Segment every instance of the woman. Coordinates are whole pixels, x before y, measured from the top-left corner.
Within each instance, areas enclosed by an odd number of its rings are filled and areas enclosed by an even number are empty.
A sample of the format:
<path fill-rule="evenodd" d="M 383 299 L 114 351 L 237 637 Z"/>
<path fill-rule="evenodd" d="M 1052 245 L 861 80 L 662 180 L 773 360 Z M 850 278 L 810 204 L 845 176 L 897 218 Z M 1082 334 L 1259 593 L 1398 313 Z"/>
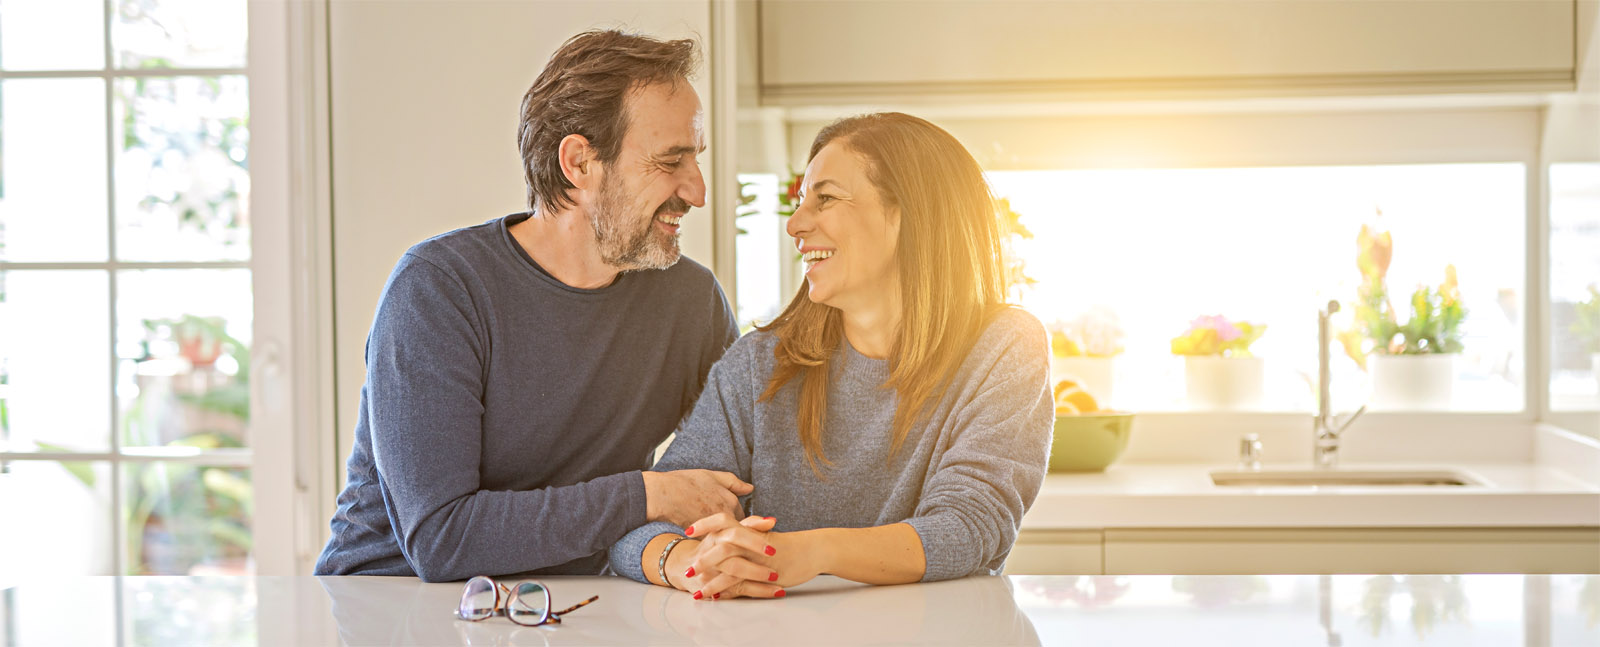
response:
<path fill-rule="evenodd" d="M 784 596 L 784 590 L 824 572 L 862 583 L 891 584 L 998 573 L 1044 477 L 1053 418 L 1046 332 L 1034 317 L 1004 305 L 1004 265 L 992 199 L 977 163 L 952 136 L 926 121 L 896 112 L 847 118 L 823 129 L 812 144 L 800 206 L 786 224 L 806 263 L 806 284 L 776 320 L 737 341 L 710 373 L 706 388 L 655 471 L 694 468 L 726 470 L 755 485 L 743 522 L 720 514 L 683 529 L 662 522 L 638 528 L 611 548 L 611 568 L 634 579 L 689 591 L 698 599 Z"/>

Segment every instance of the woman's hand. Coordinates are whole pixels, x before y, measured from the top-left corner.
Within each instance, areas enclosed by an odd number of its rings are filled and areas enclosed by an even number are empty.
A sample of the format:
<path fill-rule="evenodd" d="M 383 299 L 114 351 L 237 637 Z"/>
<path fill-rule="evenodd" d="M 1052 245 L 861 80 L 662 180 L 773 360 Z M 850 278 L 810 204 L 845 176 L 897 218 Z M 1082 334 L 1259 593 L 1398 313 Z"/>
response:
<path fill-rule="evenodd" d="M 689 566 L 682 574 L 689 583 L 679 588 L 700 594 L 699 599 L 718 599 L 736 597 L 756 597 L 775 598 L 785 596 L 784 587 L 793 586 L 814 578 L 821 570 L 816 564 L 814 551 L 807 550 L 803 533 L 784 533 L 770 532 L 777 520 L 770 517 L 749 517 L 736 523 L 730 515 L 718 514 L 701 520 L 686 529 L 686 534 L 701 541 L 694 547 Z"/>
<path fill-rule="evenodd" d="M 668 558 L 669 581 L 673 586 L 694 594 L 696 599 L 711 600 L 742 595 L 756 597 L 782 597 L 781 587 L 777 585 L 773 570 L 764 563 L 770 558 L 766 551 L 776 551 L 767 543 L 776 520 L 762 517 L 749 517 L 737 523 L 730 514 L 716 514 L 699 520 L 685 529 L 685 534 L 692 538 L 682 543 Z M 684 553 L 684 558 L 676 559 L 679 552 Z"/>

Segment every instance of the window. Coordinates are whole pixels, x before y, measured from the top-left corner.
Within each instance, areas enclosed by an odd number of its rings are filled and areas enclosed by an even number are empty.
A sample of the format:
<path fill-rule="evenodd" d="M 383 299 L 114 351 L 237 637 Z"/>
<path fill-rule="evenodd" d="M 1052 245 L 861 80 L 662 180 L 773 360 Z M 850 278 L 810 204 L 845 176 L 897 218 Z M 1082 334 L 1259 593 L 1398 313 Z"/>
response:
<path fill-rule="evenodd" d="M 1445 395 L 1412 400 L 1374 392 L 1369 372 L 1379 370 L 1368 357 L 1366 371 L 1334 346 L 1334 406 L 1348 410 L 1367 402 L 1392 410 L 1515 411 L 1523 409 L 1523 341 L 1521 307 L 1524 289 L 1525 167 L 1519 163 L 1250 168 L 1158 169 L 990 172 L 995 195 L 1006 198 L 1034 238 L 1012 242 L 1032 285 L 1020 291 L 1020 304 L 1044 321 L 1065 328 L 1088 312 L 1103 325 L 1114 318 L 1124 330 L 1123 351 L 1114 358 L 1109 401 L 1113 407 L 1142 411 L 1223 410 L 1310 411 L 1315 407 L 1317 310 L 1333 299 L 1345 304 L 1334 320 L 1335 330 L 1349 329 L 1361 276 L 1357 266 L 1357 236 L 1364 224 L 1391 232 L 1393 258 L 1385 277 L 1399 324 L 1409 319 L 1408 297 L 1421 285 L 1437 289 L 1453 265 L 1466 312 L 1461 328 L 1462 352 L 1445 366 Z M 1218 315 L 1267 327 L 1248 350 L 1262 361 L 1253 396 L 1196 393 L 1193 369 L 1173 354 L 1172 343 L 1197 317 Z"/>
<path fill-rule="evenodd" d="M 787 216 L 780 200 L 780 176 L 768 173 L 740 173 L 738 177 L 744 202 L 739 209 L 736 244 L 737 274 L 736 317 L 743 331 L 772 321 L 788 303 L 798 284 L 800 273 L 798 255 L 793 240 L 786 232 Z"/>
<path fill-rule="evenodd" d="M 0 535 L 0 574 L 171 574 L 252 572 L 248 379 L 252 316 L 246 0 L 5 0 L 0 3 L 0 510 L 50 532 L 10 532 Z"/>
<path fill-rule="evenodd" d="M 1559 163 L 1549 166 L 1550 206 L 1550 289 L 1553 305 L 1550 318 L 1552 346 L 1550 386 L 1551 408 L 1555 410 L 1600 410 L 1600 163 Z"/>
<path fill-rule="evenodd" d="M 1055 329 L 1072 334 L 1080 324 L 1120 327 L 1120 350 L 1112 360 L 1054 358 L 1057 377 L 1076 377 L 1112 407 L 1142 411 L 1209 410 L 1303 412 L 1316 408 L 1316 312 L 1334 299 L 1342 305 L 1333 320 L 1335 333 L 1353 330 L 1360 275 L 1357 239 L 1363 225 L 1391 234 L 1393 256 L 1384 277 L 1396 325 L 1410 320 L 1409 299 L 1420 286 L 1437 291 L 1453 267 L 1465 312 L 1459 327 L 1461 351 L 1445 357 L 1445 391 L 1397 396 L 1373 391 L 1377 361 L 1366 355 L 1361 366 L 1336 340 L 1332 345 L 1333 403 L 1343 411 L 1367 404 L 1374 410 L 1409 411 L 1512 412 L 1524 409 L 1523 295 L 1525 290 L 1526 167 L 1521 162 L 1240 168 L 1130 169 L 988 172 L 995 195 L 1006 200 L 1033 238 L 1009 241 L 1030 284 L 1013 295 L 1017 302 Z M 770 320 L 793 292 L 783 275 L 793 263 L 777 209 L 778 177 L 751 173 L 739 177 L 750 199 L 740 219 L 738 305 L 741 324 Z M 1259 394 L 1229 401 L 1191 391 L 1187 360 L 1172 353 L 1172 342 L 1198 317 L 1218 315 L 1267 327 L 1249 349 L 1260 365 Z M 1567 377 L 1592 389 L 1586 355 L 1582 375 Z"/>

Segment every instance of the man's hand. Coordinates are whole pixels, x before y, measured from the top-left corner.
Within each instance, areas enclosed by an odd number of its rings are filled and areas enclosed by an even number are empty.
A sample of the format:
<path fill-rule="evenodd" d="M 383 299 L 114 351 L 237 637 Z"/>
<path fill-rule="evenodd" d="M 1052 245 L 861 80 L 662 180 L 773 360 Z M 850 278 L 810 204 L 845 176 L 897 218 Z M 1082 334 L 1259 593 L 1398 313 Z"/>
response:
<path fill-rule="evenodd" d="M 643 471 L 647 500 L 647 516 L 650 521 L 663 521 L 682 526 L 690 525 L 697 520 L 723 512 L 739 519 L 743 514 L 737 498 L 753 491 L 753 486 L 726 472 L 692 469 L 663 472 Z"/>

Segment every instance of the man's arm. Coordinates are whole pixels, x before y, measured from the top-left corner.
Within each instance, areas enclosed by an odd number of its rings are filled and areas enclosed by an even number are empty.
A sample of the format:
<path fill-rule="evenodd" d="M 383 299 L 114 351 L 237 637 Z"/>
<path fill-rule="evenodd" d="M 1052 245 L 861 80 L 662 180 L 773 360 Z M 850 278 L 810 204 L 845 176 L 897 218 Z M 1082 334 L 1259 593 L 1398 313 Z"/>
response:
<path fill-rule="evenodd" d="M 553 566 L 599 552 L 647 518 L 647 496 L 640 472 L 611 475 L 569 486 L 528 491 L 486 491 L 480 489 L 484 366 L 488 359 L 483 330 L 466 289 L 450 274 L 409 253 L 398 265 L 385 290 L 367 347 L 369 415 L 374 457 L 395 538 L 410 567 L 425 581 L 457 580 L 481 574 L 505 574 Z"/>

